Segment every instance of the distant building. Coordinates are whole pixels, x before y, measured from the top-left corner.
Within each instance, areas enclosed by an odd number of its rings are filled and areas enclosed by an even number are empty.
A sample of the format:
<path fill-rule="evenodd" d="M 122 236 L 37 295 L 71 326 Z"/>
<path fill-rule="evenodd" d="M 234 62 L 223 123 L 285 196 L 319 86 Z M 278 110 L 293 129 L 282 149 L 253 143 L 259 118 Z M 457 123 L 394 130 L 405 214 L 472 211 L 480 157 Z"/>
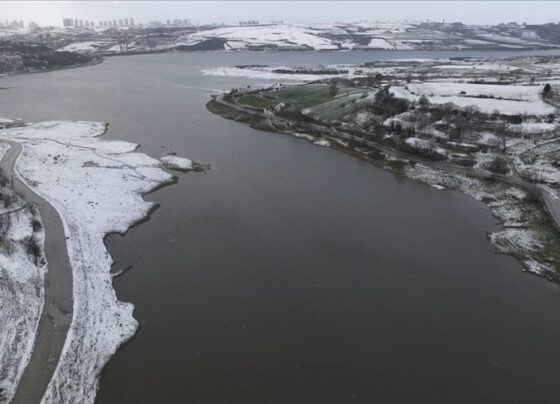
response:
<path fill-rule="evenodd" d="M 127 18 L 124 19 L 124 24 L 125 26 L 129 26 L 129 19 Z"/>
<path fill-rule="evenodd" d="M 70 27 L 74 25 L 74 20 L 69 18 L 65 18 L 64 20 L 63 18 L 63 26 L 68 27 Z"/>
<path fill-rule="evenodd" d="M 131 17 L 130 20 L 130 26 L 135 26 L 134 18 Z"/>

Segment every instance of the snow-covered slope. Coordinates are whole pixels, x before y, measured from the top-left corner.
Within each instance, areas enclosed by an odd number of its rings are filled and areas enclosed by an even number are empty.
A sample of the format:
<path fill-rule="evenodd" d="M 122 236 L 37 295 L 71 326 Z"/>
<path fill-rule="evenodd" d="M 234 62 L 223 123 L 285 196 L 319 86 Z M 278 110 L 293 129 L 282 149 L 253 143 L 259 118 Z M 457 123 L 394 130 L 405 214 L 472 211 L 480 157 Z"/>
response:
<path fill-rule="evenodd" d="M 226 27 L 201 30 L 181 36 L 176 42 L 181 45 L 193 45 L 214 39 L 224 39 L 224 49 L 306 49 L 322 50 L 345 49 L 372 49 L 395 50 L 422 49 L 445 49 L 496 48 L 509 49 L 536 48 L 558 46 L 543 39 L 534 31 L 523 26 L 493 27 L 467 26 L 460 24 L 414 24 L 398 22 L 370 22 L 372 23 L 342 24 L 292 25 L 284 24 Z"/>
<path fill-rule="evenodd" d="M 29 30 L 8 30 L 0 27 L 0 38 L 12 41 L 40 42 L 54 49 L 62 49 L 85 53 L 118 53 L 132 50 L 136 52 L 178 50 L 204 50 L 287 49 L 310 50 L 363 49 L 398 50 L 505 49 L 539 49 L 560 47 L 560 27 L 553 24 L 534 25 L 530 26 L 513 24 L 494 26 L 478 26 L 455 23 L 413 23 L 378 21 L 355 23 L 315 24 L 265 24 L 248 26 L 154 27 L 147 26 L 99 28 L 52 27 Z M 133 47 L 118 47 L 122 39 Z"/>
<path fill-rule="evenodd" d="M 324 50 L 331 49 L 336 49 L 339 47 L 330 40 L 317 35 L 317 31 L 302 26 L 294 25 L 268 25 L 264 26 L 248 26 L 221 28 L 200 31 L 179 39 L 179 41 L 189 45 L 215 38 L 221 38 L 226 40 L 225 49 L 244 49 L 261 47 L 276 48 L 307 49 Z"/>

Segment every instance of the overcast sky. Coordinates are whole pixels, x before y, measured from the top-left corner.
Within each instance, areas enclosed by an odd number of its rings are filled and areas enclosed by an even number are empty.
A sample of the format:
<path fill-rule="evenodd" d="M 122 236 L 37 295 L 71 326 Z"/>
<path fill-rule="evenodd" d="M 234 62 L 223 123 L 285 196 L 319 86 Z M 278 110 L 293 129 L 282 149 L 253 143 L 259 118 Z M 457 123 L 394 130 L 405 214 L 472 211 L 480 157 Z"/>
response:
<path fill-rule="evenodd" d="M 348 22 L 360 20 L 436 20 L 457 21 L 476 24 L 492 24 L 512 21 L 532 23 L 560 22 L 560 1 L 368 1 L 233 1 L 170 1 L 51 1 L 0 1 L 0 20 L 11 19 L 37 22 L 41 25 L 61 25 L 64 17 L 93 20 L 115 19 L 133 17 L 138 23 L 177 18 L 190 18 L 193 23 L 208 23 L 213 22 L 236 23 L 240 20 L 255 19 L 264 22 L 281 19 L 291 23 L 319 23 L 343 21 Z"/>

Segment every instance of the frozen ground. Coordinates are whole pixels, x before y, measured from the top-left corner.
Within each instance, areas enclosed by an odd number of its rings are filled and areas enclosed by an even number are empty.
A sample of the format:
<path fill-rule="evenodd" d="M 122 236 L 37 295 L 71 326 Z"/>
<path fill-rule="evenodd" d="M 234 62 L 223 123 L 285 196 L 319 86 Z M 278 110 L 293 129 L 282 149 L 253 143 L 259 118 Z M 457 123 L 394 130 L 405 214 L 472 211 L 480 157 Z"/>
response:
<path fill-rule="evenodd" d="M 68 238 L 68 246 L 73 273 L 73 321 L 59 362 L 42 403 L 78 402 L 94 403 L 99 375 L 103 367 L 119 346 L 133 335 L 138 325 L 132 315 L 133 305 L 118 301 L 113 288 L 110 271 L 112 261 L 103 241 L 107 233 L 124 231 L 148 214 L 154 205 L 143 200 L 142 195 L 173 179 L 170 174 L 162 170 L 160 162 L 141 153 L 135 153 L 136 145 L 128 142 L 102 140 L 101 135 L 106 131 L 106 125 L 100 123 L 55 121 L 36 124 L 2 131 L 3 135 L 22 144 L 24 148 L 15 168 L 33 190 L 51 203 L 62 217 Z"/>
<path fill-rule="evenodd" d="M 44 295 L 43 282 L 47 266 L 43 255 L 44 235 L 39 216 L 37 212 L 14 194 L 13 189 L 2 178 L 0 186 L 0 231 L 2 235 L 0 245 L 0 403 L 9 402 L 13 396 L 19 380 L 30 358 L 36 331 L 43 306 Z M 9 146 L 5 143 L 0 143 L 0 160 Z M 32 242 L 38 247 L 36 254 L 30 253 L 30 246 Z"/>

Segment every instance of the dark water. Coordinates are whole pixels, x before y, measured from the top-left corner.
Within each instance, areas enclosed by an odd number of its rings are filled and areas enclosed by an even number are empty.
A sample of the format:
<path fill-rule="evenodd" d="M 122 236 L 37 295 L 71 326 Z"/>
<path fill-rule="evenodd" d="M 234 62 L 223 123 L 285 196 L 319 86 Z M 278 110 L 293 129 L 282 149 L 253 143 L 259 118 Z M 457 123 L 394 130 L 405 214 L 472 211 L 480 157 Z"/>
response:
<path fill-rule="evenodd" d="M 379 170 L 358 159 L 284 135 L 257 131 L 208 113 L 204 107 L 210 90 L 248 84 L 250 80 L 201 76 L 200 68 L 244 63 L 297 64 L 348 63 L 395 57 L 391 52 L 200 54 L 171 54 L 112 58 L 98 66 L 50 73 L 0 78 L 0 86 L 13 88 L 0 92 L 0 114 L 30 120 L 75 119 L 111 122 L 108 137 L 141 143 L 141 150 L 157 157 L 170 150 L 213 166 L 207 174 L 182 174 L 179 183 L 146 197 L 163 205 L 148 222 L 132 229 L 125 237 L 111 236 L 107 243 L 119 269 L 130 265 L 134 268 L 114 282 L 120 299 L 136 304 L 135 317 L 143 324 L 135 339 L 118 352 L 103 374 L 97 403 L 559 403 L 560 288 L 546 281 L 523 273 L 519 264 L 510 257 L 495 254 L 484 233 L 498 228 L 488 211 L 476 201 L 455 192 L 439 191 Z M 467 53 L 399 52 L 400 57 L 459 56 Z"/>

